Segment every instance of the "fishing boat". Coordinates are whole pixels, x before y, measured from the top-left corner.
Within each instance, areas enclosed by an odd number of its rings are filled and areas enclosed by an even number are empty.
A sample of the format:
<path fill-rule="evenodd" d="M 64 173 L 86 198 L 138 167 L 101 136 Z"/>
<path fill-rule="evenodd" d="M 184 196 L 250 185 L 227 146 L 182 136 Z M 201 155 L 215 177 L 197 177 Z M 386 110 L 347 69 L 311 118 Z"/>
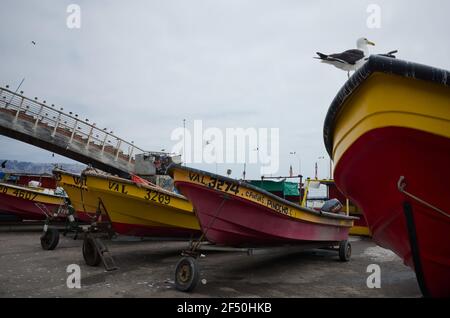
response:
<path fill-rule="evenodd" d="M 349 232 L 350 235 L 366 236 L 370 236 L 370 231 L 364 216 L 360 208 L 356 206 L 353 202 L 349 200 L 341 193 L 332 179 L 316 179 L 307 178 L 304 183 L 301 176 L 292 177 L 288 176 L 285 177 L 263 177 L 258 180 L 245 180 L 255 186 L 263 189 L 273 194 L 283 198 L 291 202 L 298 203 L 302 206 L 314 209 L 320 211 L 326 202 L 333 199 L 337 200 L 344 205 L 343 210 L 348 215 L 356 217 L 354 223 Z M 299 182 L 293 182 L 285 181 L 289 178 L 299 178 Z M 320 194 L 311 194 L 311 189 Z M 275 179 L 281 181 L 275 181 L 270 179 Z"/>
<path fill-rule="evenodd" d="M 328 111 L 324 126 L 324 139 L 327 150 L 334 162 L 334 178 L 340 190 L 362 208 L 374 239 L 380 246 L 390 249 L 403 259 L 405 263 L 415 271 L 419 286 L 425 296 L 450 297 L 450 191 L 447 183 L 450 177 L 450 72 L 419 64 L 372 55 L 365 65 L 361 68 L 346 82 L 333 101 Z"/>
<path fill-rule="evenodd" d="M 143 180 L 136 182 L 130 180 L 88 170 L 82 173 L 82 177 L 88 189 L 89 195 L 100 200 L 105 209 L 115 231 L 120 234 L 138 236 L 165 237 L 183 237 L 187 238 L 200 235 L 200 227 L 190 202 L 184 197 L 151 184 Z"/>
<path fill-rule="evenodd" d="M 105 216 L 112 226 L 114 231 L 119 234 L 131 236 L 150 237 L 188 237 L 200 235 L 200 227 L 193 211 L 192 206 L 188 200 L 182 196 L 153 185 L 142 180 L 138 182 L 86 169 L 80 176 L 55 168 L 54 173 L 59 185 L 63 187 L 67 193 L 71 203 L 79 217 L 85 220 L 94 220 L 98 211 Z"/>
<path fill-rule="evenodd" d="M 344 215 L 309 209 L 288 201 L 251 184 L 188 167 L 172 164 L 167 171 L 173 177 L 175 185 L 193 204 L 203 232 L 208 241 L 219 245 L 236 246 L 249 246 L 286 244 L 293 243 L 298 244 L 316 242 L 329 245 L 347 240 L 349 230 L 353 223 L 354 218 Z"/>
<path fill-rule="evenodd" d="M 64 195 L 55 194 L 54 190 L 42 188 L 35 188 L 10 184 L 2 182 L 0 184 L 0 211 L 7 214 L 15 216 L 20 220 L 44 220 L 49 216 L 53 216 L 64 203 Z"/>
<path fill-rule="evenodd" d="M 320 210 L 325 202 L 335 199 L 344 204 L 343 210 L 345 211 L 347 215 L 358 217 L 354 221 L 353 225 L 349 232 L 350 235 L 367 236 L 371 236 L 370 231 L 368 227 L 367 222 L 361 209 L 351 201 L 343 195 L 341 191 L 337 187 L 333 179 L 313 179 L 307 178 L 304 185 L 303 194 L 301 205 L 318 210 Z M 324 196 L 318 195 L 314 196 L 309 194 L 311 189 L 319 189 L 320 192 L 325 194 Z M 325 187 L 324 191 L 320 191 L 321 187 Z"/>
<path fill-rule="evenodd" d="M 52 171 L 58 186 L 62 187 L 66 193 L 75 212 L 77 218 L 83 222 L 90 223 L 95 220 L 98 206 L 98 199 L 90 194 L 86 185 L 86 180 L 82 178 L 80 174 L 73 173 L 57 168 Z"/>
<path fill-rule="evenodd" d="M 0 171 L 0 182 L 4 182 L 21 186 L 27 187 L 31 183 L 39 183 L 40 188 L 51 189 L 55 189 L 57 188 L 56 184 L 56 180 L 55 180 L 53 175 L 45 173 L 41 174 L 23 173 L 12 172 L 6 171 Z"/>

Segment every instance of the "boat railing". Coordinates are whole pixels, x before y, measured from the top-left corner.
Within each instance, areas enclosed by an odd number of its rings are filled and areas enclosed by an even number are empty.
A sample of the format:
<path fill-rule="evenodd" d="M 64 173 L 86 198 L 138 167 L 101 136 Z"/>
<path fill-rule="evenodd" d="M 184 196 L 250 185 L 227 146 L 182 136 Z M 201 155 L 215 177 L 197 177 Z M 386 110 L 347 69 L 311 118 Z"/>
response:
<path fill-rule="evenodd" d="M 313 179 L 307 178 L 305 183 L 303 197 L 302 197 L 300 202 L 300 206 L 307 207 L 307 202 L 310 201 L 325 201 L 331 198 L 325 197 L 313 197 L 309 196 L 310 188 L 314 187 L 316 186 L 311 186 L 314 184 L 323 185 L 327 186 L 335 181 L 328 179 Z M 348 215 L 349 217 L 351 208 L 350 207 L 350 202 L 348 198 L 345 198 L 346 202 L 345 203 L 345 210 L 347 217 Z"/>
<path fill-rule="evenodd" d="M 81 119 L 77 114 L 64 112 L 62 107 L 58 108 L 54 104 L 48 105 L 45 100 L 41 102 L 35 96 L 34 100 L 23 96 L 23 91 L 19 93 L 12 92 L 7 88 L 0 87 L 0 111 L 4 112 L 8 112 L 14 116 L 14 122 L 19 119 L 27 121 L 33 125 L 33 130 L 40 126 L 52 129 L 52 138 L 57 134 L 64 135 L 70 139 L 69 143 L 76 142 L 84 144 L 86 148 L 95 148 L 102 153 L 106 152 L 114 156 L 116 161 L 120 158 L 129 162 L 134 162 L 135 155 L 141 153 L 149 153 L 134 145 L 133 141 L 129 142 L 118 137 L 106 128 L 102 129 L 98 128 L 95 123 L 91 123 L 88 119 Z"/>

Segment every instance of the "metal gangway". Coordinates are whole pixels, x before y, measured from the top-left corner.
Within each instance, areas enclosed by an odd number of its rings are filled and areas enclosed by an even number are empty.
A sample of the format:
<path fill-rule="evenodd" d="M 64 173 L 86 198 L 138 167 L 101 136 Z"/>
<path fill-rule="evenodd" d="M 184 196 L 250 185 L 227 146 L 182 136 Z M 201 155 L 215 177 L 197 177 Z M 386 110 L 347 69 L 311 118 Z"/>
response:
<path fill-rule="evenodd" d="M 63 112 L 63 108 L 58 108 L 53 105 L 47 105 L 46 101 L 40 102 L 35 98 L 34 100 L 23 96 L 23 90 L 18 93 L 12 91 L 7 87 L 0 87 L 0 134 L 47 150 L 64 156 L 107 172 L 123 176 L 132 173 L 143 175 L 150 175 L 157 174 L 161 158 L 166 161 L 171 155 L 161 152 L 148 152 L 116 136 L 110 131 L 98 128 L 95 123 L 90 123 L 88 119 L 82 120 L 77 114 Z"/>

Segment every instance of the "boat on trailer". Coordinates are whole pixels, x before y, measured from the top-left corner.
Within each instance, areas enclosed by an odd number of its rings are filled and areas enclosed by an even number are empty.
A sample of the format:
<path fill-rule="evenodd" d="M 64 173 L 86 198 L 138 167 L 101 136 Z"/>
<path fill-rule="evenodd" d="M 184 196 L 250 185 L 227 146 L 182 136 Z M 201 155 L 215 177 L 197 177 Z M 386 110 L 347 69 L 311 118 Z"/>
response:
<path fill-rule="evenodd" d="M 352 227 L 349 232 L 350 235 L 367 236 L 370 238 L 371 234 L 364 216 L 361 209 L 342 194 L 337 187 L 333 179 L 313 179 L 307 178 L 304 185 L 303 194 L 301 205 L 317 210 L 320 210 L 327 201 L 335 199 L 343 204 L 343 210 L 348 215 L 357 217 Z M 316 188 L 316 189 L 321 187 L 326 186 L 325 196 L 310 196 L 310 190 Z"/>
<path fill-rule="evenodd" d="M 63 170 L 64 169 L 54 168 L 53 173 L 58 186 L 62 187 L 66 193 L 70 201 L 70 205 L 74 208 L 77 218 L 84 222 L 91 223 L 95 220 L 98 207 L 98 198 L 90 194 L 87 187 L 85 178 L 84 180 L 81 175 Z"/>
<path fill-rule="evenodd" d="M 0 182 L 0 211 L 7 214 L 15 216 L 20 220 L 44 220 L 48 217 L 57 215 L 62 219 L 64 215 L 59 215 L 58 209 L 64 204 L 65 196 L 57 194 L 51 189 L 38 188 L 32 187 L 9 184 L 9 183 Z"/>
<path fill-rule="evenodd" d="M 167 237 L 181 237 L 188 238 L 200 235 L 200 227 L 193 211 L 192 204 L 184 197 L 151 184 L 144 181 L 140 183 L 106 174 L 102 174 L 91 170 L 82 173 L 82 176 L 88 189 L 89 195 L 94 197 L 101 201 L 108 217 L 115 231 L 120 234 L 134 236 Z"/>
<path fill-rule="evenodd" d="M 118 234 L 128 236 L 157 238 L 159 240 L 187 240 L 201 236 L 200 226 L 194 213 L 192 205 L 185 197 L 152 184 L 136 176 L 131 180 L 111 175 L 88 168 L 79 175 L 74 174 L 55 168 L 54 173 L 59 185 L 63 187 L 69 196 L 70 204 L 76 211 L 76 215 L 81 216 L 85 219 L 90 221 L 90 226 L 84 229 L 85 235 L 83 246 L 83 257 L 88 265 L 97 266 L 102 260 L 107 270 L 117 269 L 107 248 L 100 240 L 104 239 L 111 239 Z"/>
<path fill-rule="evenodd" d="M 374 240 L 380 246 L 390 249 L 403 259 L 405 264 L 414 269 L 421 291 L 425 296 L 450 297 L 450 191 L 447 183 L 450 178 L 450 72 L 424 65 L 378 56 L 372 56 L 342 87 L 329 108 L 324 125 L 324 141 L 328 152 L 334 162 L 334 178 L 340 190 L 363 210 Z"/>
<path fill-rule="evenodd" d="M 152 237 L 188 237 L 200 234 L 200 227 L 193 211 L 193 207 L 187 199 L 180 195 L 143 181 L 138 182 L 87 169 L 79 175 L 64 171 L 56 168 L 54 172 L 59 185 L 64 188 L 78 216 L 83 219 L 93 221 L 99 212 L 110 222 L 116 233 L 129 236 Z"/>
<path fill-rule="evenodd" d="M 339 253 L 341 260 L 348 261 L 351 253 L 351 247 L 348 241 L 348 234 L 355 218 L 350 216 L 305 208 L 243 181 L 236 180 L 207 172 L 183 166 L 173 164 L 168 167 L 168 173 L 173 177 L 176 188 L 192 202 L 203 233 L 202 237 L 198 243 L 193 245 L 191 249 L 183 252 L 186 257 L 180 260 L 176 268 L 175 282 L 178 289 L 185 291 L 190 291 L 195 287 L 198 277 L 196 259 L 199 255 L 198 249 L 203 238 L 219 247 L 246 248 L 260 248 L 294 245 L 309 248 L 328 248 L 339 246 Z"/>
<path fill-rule="evenodd" d="M 324 204 L 333 200 L 338 200 L 342 207 L 342 211 L 348 215 L 358 217 L 354 221 L 354 223 L 349 232 L 350 235 L 366 236 L 370 236 L 370 231 L 360 208 L 342 194 L 337 187 L 333 179 L 329 179 L 307 178 L 303 183 L 303 176 L 298 176 L 260 177 L 262 178 L 257 180 L 244 180 L 257 187 L 261 188 L 277 196 L 309 208 L 319 211 L 323 208 Z M 293 182 L 285 181 L 288 179 L 299 179 L 299 182 Z"/>

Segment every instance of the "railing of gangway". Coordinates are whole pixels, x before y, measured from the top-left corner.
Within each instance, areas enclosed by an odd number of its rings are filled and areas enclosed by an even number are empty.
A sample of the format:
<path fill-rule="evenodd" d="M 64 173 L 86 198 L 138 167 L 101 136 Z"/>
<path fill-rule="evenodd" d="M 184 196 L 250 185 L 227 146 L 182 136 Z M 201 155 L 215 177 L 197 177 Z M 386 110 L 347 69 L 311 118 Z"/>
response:
<path fill-rule="evenodd" d="M 58 108 L 53 105 L 47 105 L 46 101 L 40 102 L 36 98 L 33 100 L 22 95 L 23 91 L 18 94 L 7 88 L 0 87 L 0 111 L 7 112 L 14 115 L 14 122 L 19 119 L 29 121 L 35 130 L 39 126 L 43 126 L 53 130 L 52 135 L 61 134 L 69 138 L 69 143 L 76 142 L 84 144 L 86 148 L 93 148 L 103 153 L 108 153 L 114 156 L 116 161 L 119 159 L 130 162 L 134 161 L 135 155 L 142 153 L 150 153 L 134 145 L 133 142 L 128 142 L 116 136 L 110 130 L 98 128 L 95 123 L 90 123 L 88 119 L 83 120 L 76 114 L 63 112 L 63 108 Z"/>

